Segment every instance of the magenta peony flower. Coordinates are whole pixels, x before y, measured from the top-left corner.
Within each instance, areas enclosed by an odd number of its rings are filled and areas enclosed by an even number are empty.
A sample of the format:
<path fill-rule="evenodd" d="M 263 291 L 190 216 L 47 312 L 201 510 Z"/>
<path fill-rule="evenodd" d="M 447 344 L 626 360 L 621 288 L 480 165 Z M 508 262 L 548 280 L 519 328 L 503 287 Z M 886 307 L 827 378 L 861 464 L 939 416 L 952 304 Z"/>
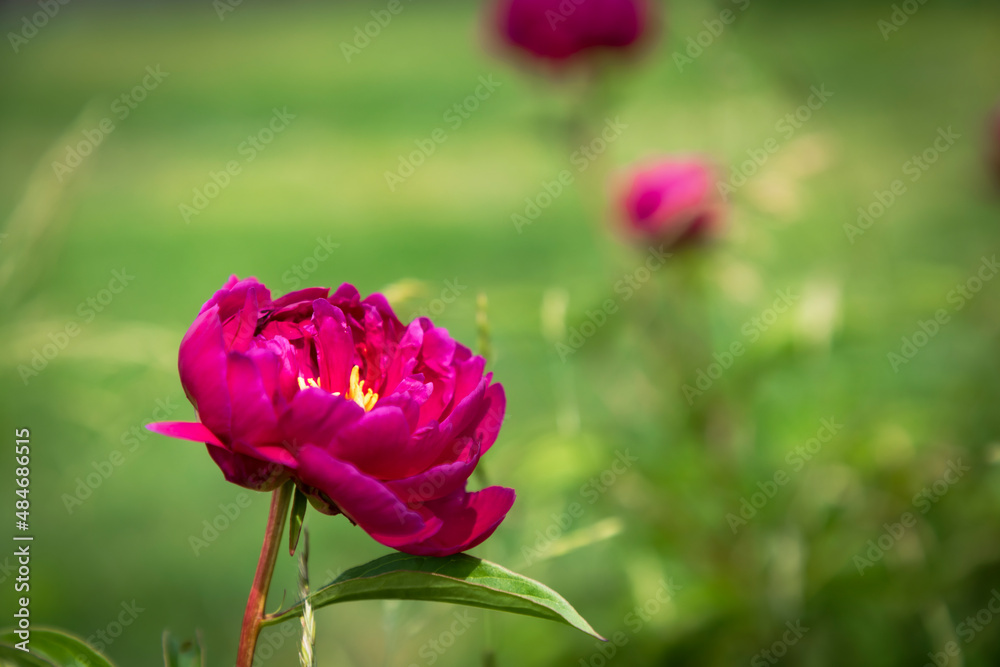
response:
<path fill-rule="evenodd" d="M 716 177 L 713 167 L 698 158 L 665 158 L 636 167 L 625 176 L 620 199 L 621 215 L 624 219 L 630 236 L 677 246 L 708 239 L 718 234 L 722 226 L 725 209 L 716 189 Z"/>
<path fill-rule="evenodd" d="M 646 0 L 500 0 L 496 21 L 501 37 L 505 42 L 534 56 L 553 61 L 564 61 L 585 52 L 601 49 L 625 49 L 636 43 L 647 31 L 650 9 Z"/>
<path fill-rule="evenodd" d="M 319 511 L 333 515 L 342 513 L 382 544 L 414 555 L 444 556 L 472 548 L 490 536 L 507 514 L 516 496 L 511 488 L 491 487 L 469 494 L 465 485 L 479 460 L 496 440 L 506 406 L 501 384 L 491 384 L 492 374 L 484 374 L 485 361 L 423 317 L 403 326 L 381 293 L 362 299 L 354 287 L 345 283 L 331 296 L 327 288 L 306 288 L 272 301 L 268 288 L 254 279 L 238 280 L 235 276 L 206 303 L 182 341 L 179 354 L 180 381 L 198 413 L 199 423 L 168 422 L 149 425 L 150 430 L 169 436 L 203 442 L 229 482 L 266 491 L 291 477 Z"/>

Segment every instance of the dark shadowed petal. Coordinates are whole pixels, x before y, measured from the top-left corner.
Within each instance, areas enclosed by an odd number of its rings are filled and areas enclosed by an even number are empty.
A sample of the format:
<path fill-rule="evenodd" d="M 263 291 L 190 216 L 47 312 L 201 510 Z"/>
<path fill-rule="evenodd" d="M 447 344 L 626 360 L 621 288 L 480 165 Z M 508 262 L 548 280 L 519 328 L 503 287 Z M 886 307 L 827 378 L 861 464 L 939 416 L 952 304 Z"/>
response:
<path fill-rule="evenodd" d="M 263 491 L 270 491 L 280 485 L 288 476 L 288 471 L 281 465 L 234 453 L 218 447 L 209 446 L 208 451 L 212 458 L 220 468 L 225 476 L 226 480 L 249 489 Z"/>

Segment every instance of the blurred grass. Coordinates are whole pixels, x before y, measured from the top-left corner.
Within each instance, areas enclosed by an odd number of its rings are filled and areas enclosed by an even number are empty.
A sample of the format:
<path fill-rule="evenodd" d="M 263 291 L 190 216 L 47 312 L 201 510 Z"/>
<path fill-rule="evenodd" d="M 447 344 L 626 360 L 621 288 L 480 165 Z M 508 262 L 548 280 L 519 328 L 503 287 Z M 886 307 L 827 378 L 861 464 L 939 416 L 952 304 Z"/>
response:
<path fill-rule="evenodd" d="M 483 50 L 475 5 L 413 3 L 348 65 L 338 49 L 368 17 L 369 5 L 242 6 L 220 23 L 209 3 L 158 8 L 68 6 L 16 56 L 6 52 L 0 66 L 6 90 L 0 112 L 0 216 L 15 209 L 32 168 L 91 100 L 108 105 L 158 63 L 170 74 L 69 178 L 63 234 L 45 236 L 36 279 L 4 321 L 4 424 L 33 428 L 34 619 L 88 636 L 115 620 L 123 601 L 146 609 L 107 650 L 121 664 L 155 664 L 162 628 L 184 637 L 203 629 L 212 664 L 231 657 L 267 509 L 262 495 L 197 558 L 187 540 L 241 492 L 226 484 L 200 448 L 149 437 L 70 515 L 61 498 L 88 474 L 168 397 L 180 406 L 171 419 L 191 418 L 173 367 L 177 344 L 199 305 L 229 274 L 256 275 L 279 293 L 292 288 L 282 277 L 328 236 L 341 247 L 309 279 L 320 284 L 356 283 L 364 293 L 408 277 L 426 282 L 426 295 L 399 308 L 404 315 L 427 305 L 452 279 L 468 288 L 435 319 L 470 345 L 476 338 L 476 293 L 489 294 L 496 375 L 508 389 L 508 415 L 500 442 L 487 459 L 491 481 L 517 488 L 519 501 L 495 537 L 477 552 L 559 589 L 603 634 L 626 633 L 617 664 L 745 665 L 798 618 L 811 630 L 782 660 L 788 665 L 921 664 L 948 639 L 947 628 L 984 607 L 998 579 L 997 384 L 1000 295 L 991 282 L 909 363 L 893 374 L 886 359 L 998 245 L 997 210 L 982 168 L 982 120 L 996 97 L 998 11 L 928 4 L 886 43 L 875 25 L 891 8 L 792 9 L 755 3 L 690 67 L 679 73 L 670 58 L 719 11 L 708 3 L 670 7 L 670 28 L 654 52 L 608 86 L 607 114 L 630 125 L 590 172 L 519 235 L 509 219 L 570 161 L 558 120 L 577 103 L 573 93 L 516 71 Z M 564 366 L 541 330 L 540 308 L 546 288 L 567 289 L 572 328 L 644 259 L 596 230 L 608 204 L 593 205 L 601 173 L 658 151 L 698 151 L 737 166 L 821 83 L 835 95 L 738 193 L 729 240 L 698 267 L 683 259 L 646 285 Z M 439 605 L 364 603 L 319 613 L 317 656 L 326 665 L 474 664 L 484 647 L 484 615 L 442 655 L 426 648 L 451 625 L 453 609 Z M 599 665 L 592 641 L 555 625 L 493 614 L 490 619 L 500 665 Z M 708 359 L 670 356 L 671 348 L 722 351 L 787 287 L 803 296 L 691 409 L 679 390 Z M 973 468 L 880 563 L 860 577 L 851 561 L 958 457 Z M 177 211 L 278 107 L 297 117 L 189 226 Z M 948 125 L 962 138 L 854 244 L 842 228 Z M 725 520 L 830 416 L 846 426 L 736 537 Z M 472 92 L 485 73 L 503 84 L 394 194 L 383 174 L 442 122 L 443 111 Z M 314 585 L 385 550 L 345 522 L 312 515 Z M 16 371 L 123 266 L 137 277 L 25 388 Z M 575 501 L 586 509 L 568 532 L 618 519 L 621 533 L 525 567 L 523 553 Z M 626 448 L 640 460 L 591 505 L 581 488 Z M 996 664 L 1000 632 L 991 624 L 964 648 L 966 666 Z M 673 600 L 632 632 L 629 614 L 652 598 L 662 577 L 681 585 Z M 295 596 L 294 564 L 287 560 L 271 605 Z M 269 664 L 294 665 L 294 640 L 287 640 Z M 701 274 L 703 303 L 693 303 L 685 272 Z M 568 408 L 580 417 L 557 428 L 557 411 Z M 3 14 L 3 26 L 20 24 L 20 7 Z"/>

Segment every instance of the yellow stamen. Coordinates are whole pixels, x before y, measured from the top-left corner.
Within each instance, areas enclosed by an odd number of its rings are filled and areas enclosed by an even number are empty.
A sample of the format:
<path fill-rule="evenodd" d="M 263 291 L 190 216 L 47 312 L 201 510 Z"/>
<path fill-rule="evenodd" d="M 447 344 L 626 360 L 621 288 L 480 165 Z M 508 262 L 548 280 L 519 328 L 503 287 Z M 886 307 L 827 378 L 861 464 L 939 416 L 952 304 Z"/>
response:
<path fill-rule="evenodd" d="M 372 410 L 379 396 L 370 389 L 365 392 L 364 387 L 364 381 L 360 381 L 360 368 L 356 365 L 352 370 L 350 381 L 350 387 L 348 391 L 347 398 L 353 400 L 367 411 Z"/>
<path fill-rule="evenodd" d="M 300 376 L 298 379 L 299 388 L 304 390 L 308 387 L 321 388 L 319 378 L 309 378 L 307 379 Z"/>
<path fill-rule="evenodd" d="M 349 389 L 346 398 L 355 401 L 359 406 L 363 407 L 366 411 L 370 411 L 378 400 L 379 396 L 370 389 L 366 392 L 364 388 L 364 381 L 360 381 L 360 370 L 359 366 L 354 366 L 351 373 Z M 309 387 L 322 388 L 318 378 L 307 378 L 299 377 L 298 382 L 300 389 L 305 389 Z M 334 392 L 333 395 L 339 396 L 340 392 Z"/>

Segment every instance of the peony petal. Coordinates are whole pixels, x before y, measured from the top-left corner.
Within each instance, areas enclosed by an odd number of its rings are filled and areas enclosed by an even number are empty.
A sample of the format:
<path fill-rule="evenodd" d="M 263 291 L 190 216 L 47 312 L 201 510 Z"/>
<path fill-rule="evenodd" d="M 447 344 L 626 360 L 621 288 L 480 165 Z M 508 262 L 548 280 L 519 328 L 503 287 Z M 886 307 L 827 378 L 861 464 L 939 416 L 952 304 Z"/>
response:
<path fill-rule="evenodd" d="M 313 287 L 291 292 L 273 301 L 273 309 L 280 310 L 286 307 L 305 302 L 311 303 L 318 299 L 326 299 L 329 293 L 329 288 L 319 287 Z"/>
<path fill-rule="evenodd" d="M 422 541 L 395 547 L 401 551 L 415 555 L 446 556 L 473 548 L 489 537 L 501 523 L 512 506 L 515 499 L 514 490 L 505 487 L 493 486 L 474 493 L 459 491 L 445 498 L 428 502 L 421 508 L 421 512 L 429 522 L 432 516 L 441 522 L 441 528 L 431 537 Z"/>
<path fill-rule="evenodd" d="M 446 329 L 432 326 L 425 330 L 420 355 L 421 362 L 442 376 L 449 376 L 453 374 L 452 363 L 456 348 L 456 342 L 451 338 Z"/>
<path fill-rule="evenodd" d="M 298 460 L 282 445 L 264 445 L 254 447 L 256 456 L 262 460 L 277 464 L 287 469 L 294 470 L 298 468 Z"/>
<path fill-rule="evenodd" d="M 269 491 L 276 488 L 288 478 L 288 471 L 282 465 L 231 452 L 221 448 L 209 446 L 208 451 L 212 458 L 221 469 L 227 481 L 252 490 L 263 491 Z"/>
<path fill-rule="evenodd" d="M 349 283 L 342 283 L 329 298 L 330 303 L 343 309 L 347 309 L 356 308 L 360 303 L 360 294 L 355 286 Z"/>
<path fill-rule="evenodd" d="M 380 293 L 373 293 L 362 301 L 362 304 L 371 306 L 375 308 L 385 321 L 392 333 L 398 337 L 399 332 L 405 328 L 401 321 L 399 320 L 385 296 Z"/>
<path fill-rule="evenodd" d="M 272 347 L 269 342 L 261 342 L 262 346 L 248 350 L 246 354 L 252 361 L 259 373 L 263 386 L 264 393 L 272 403 L 277 400 L 283 395 L 281 391 L 281 375 L 283 371 L 283 360 L 281 356 L 276 350 L 280 349 L 280 344 Z"/>
<path fill-rule="evenodd" d="M 205 426 L 199 422 L 157 422 L 147 424 L 146 428 L 155 433 L 169 437 L 199 442 L 224 448 L 223 443 Z"/>
<path fill-rule="evenodd" d="M 492 384 L 486 391 L 485 395 L 489 403 L 489 407 L 476 428 L 474 437 L 479 443 L 481 450 L 480 455 L 485 454 L 491 447 L 497 439 L 505 415 L 506 401 L 504 389 L 501 384 Z"/>
<path fill-rule="evenodd" d="M 219 301 L 223 299 L 229 294 L 232 289 L 240 280 L 235 274 L 232 274 L 220 289 L 216 291 L 210 299 L 204 303 L 198 314 L 200 314 L 212 307 L 218 305 Z"/>
<path fill-rule="evenodd" d="M 426 502 L 444 497 L 464 488 L 467 481 L 479 461 L 479 445 L 471 438 L 467 438 L 462 441 L 456 441 L 455 445 L 457 450 L 454 462 L 433 467 L 417 475 L 387 482 L 386 485 L 412 509 Z"/>
<path fill-rule="evenodd" d="M 366 474 L 384 480 L 410 476 L 427 468 L 433 460 L 428 457 L 426 450 L 422 450 L 419 442 L 412 439 L 409 423 L 401 409 L 393 406 L 381 406 L 377 404 L 375 408 L 350 425 L 340 430 L 330 451 L 334 455 L 353 464 Z"/>
<path fill-rule="evenodd" d="M 433 385 L 425 382 L 422 374 L 415 374 L 403 379 L 396 387 L 396 392 L 411 397 L 418 405 L 418 407 L 428 400 L 433 392 Z"/>
<path fill-rule="evenodd" d="M 365 414 L 364 409 L 353 401 L 333 395 L 321 389 L 309 387 L 298 392 L 286 410 L 279 418 L 279 426 L 286 439 L 286 443 L 293 452 L 307 444 L 312 444 L 328 450 L 338 433 Z"/>
<path fill-rule="evenodd" d="M 380 398 L 377 403 L 377 408 L 395 407 L 402 411 L 407 421 L 410 433 L 416 431 L 419 425 L 420 405 L 409 393 L 403 392 Z"/>
<path fill-rule="evenodd" d="M 235 314 L 245 305 L 247 291 L 252 289 L 256 292 L 256 296 L 259 307 L 263 310 L 269 310 L 272 306 L 269 290 L 253 276 L 239 281 L 235 275 L 230 277 L 226 284 L 211 297 L 202 307 L 200 312 L 204 312 L 214 306 L 218 306 L 220 321 L 226 321 Z"/>
<path fill-rule="evenodd" d="M 411 374 L 417 363 L 417 356 L 423 344 L 424 331 L 419 321 L 414 321 L 407 328 L 398 344 L 394 357 L 390 363 L 385 379 L 384 390 L 387 395 L 396 391 L 397 385 Z"/>
<path fill-rule="evenodd" d="M 228 382 L 233 416 L 232 425 L 233 449 L 238 452 L 254 456 L 258 445 L 272 445 L 280 442 L 282 438 L 277 427 L 277 420 L 272 401 L 266 391 L 257 367 L 248 356 L 232 352 L 228 357 Z"/>
<path fill-rule="evenodd" d="M 447 418 L 442 421 L 441 432 L 450 438 L 457 438 L 472 434 L 473 429 L 485 416 L 491 405 L 490 401 L 486 397 L 486 392 L 489 381 L 489 376 L 482 379 L 478 386 L 453 408 Z"/>
<path fill-rule="evenodd" d="M 301 376 L 297 359 L 297 352 L 288 340 L 282 336 L 276 336 L 266 342 L 267 349 L 273 352 L 279 361 L 279 369 L 278 384 L 281 395 L 287 400 L 291 400 L 299 390 L 298 378 Z"/>
<path fill-rule="evenodd" d="M 384 352 L 387 348 L 387 341 L 383 318 L 373 306 L 364 306 L 364 345 L 360 348 L 365 361 L 364 367 L 365 375 L 362 379 L 367 387 L 377 392 L 386 393 L 383 384 L 390 361 L 389 355 Z"/>
<path fill-rule="evenodd" d="M 352 369 L 357 363 L 354 340 L 347 326 L 344 313 L 339 308 L 332 306 L 325 300 L 317 300 L 314 304 L 313 320 L 318 333 L 315 340 L 321 387 L 332 393 L 347 394 Z"/>
<path fill-rule="evenodd" d="M 224 338 L 227 350 L 232 351 L 244 352 L 248 349 L 255 332 L 259 316 L 259 308 L 255 290 L 252 286 L 246 292 L 244 305 L 238 313 L 227 320 L 223 321 Z"/>
<path fill-rule="evenodd" d="M 455 364 L 455 380 L 453 402 L 457 404 L 476 388 L 484 376 L 485 360 L 482 356 L 474 356 L 465 361 L 461 361 Z"/>
<path fill-rule="evenodd" d="M 231 411 L 228 387 L 226 381 L 226 354 L 224 346 L 222 328 L 218 318 L 218 308 L 214 306 L 199 315 L 186 333 L 180 344 L 178 365 L 182 386 L 197 411 L 199 420 L 224 441 L 228 438 L 230 433 Z"/>
<path fill-rule="evenodd" d="M 299 452 L 300 467 L 298 476 L 306 484 L 323 492 L 353 521 L 382 544 L 392 547 L 412 541 L 424 539 L 441 525 L 434 520 L 429 523 L 418 513 L 410 509 L 380 482 L 362 473 L 351 464 L 338 460 L 317 446 L 305 444 Z"/>

